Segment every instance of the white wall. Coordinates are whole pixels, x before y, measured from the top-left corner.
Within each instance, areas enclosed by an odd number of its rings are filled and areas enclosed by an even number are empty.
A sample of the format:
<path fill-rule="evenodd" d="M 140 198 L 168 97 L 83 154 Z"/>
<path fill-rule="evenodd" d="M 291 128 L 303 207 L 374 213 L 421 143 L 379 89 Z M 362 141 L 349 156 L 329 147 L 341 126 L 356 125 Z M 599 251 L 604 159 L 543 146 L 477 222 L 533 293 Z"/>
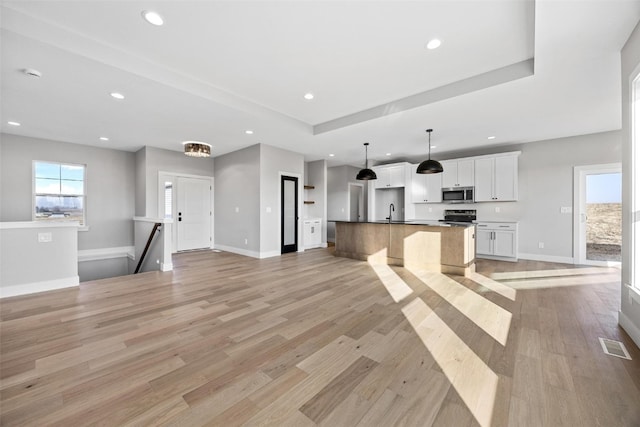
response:
<path fill-rule="evenodd" d="M 298 216 L 302 219 L 303 211 L 304 159 L 303 155 L 260 143 L 260 257 L 280 255 L 281 251 L 281 242 L 280 223 L 281 217 L 280 194 L 281 190 L 280 181 L 280 175 L 298 176 Z M 298 226 L 298 249 L 302 249 L 302 221 L 300 220 Z"/>
<path fill-rule="evenodd" d="M 622 272 L 621 308 L 619 316 L 619 321 L 622 326 L 634 340 L 636 344 L 640 347 L 640 299 L 637 293 L 629 289 L 628 285 L 635 286 L 635 289 L 639 289 L 640 283 L 632 283 L 631 263 L 635 261 L 635 281 L 640 277 L 640 266 L 637 261 L 632 259 L 632 229 L 634 221 L 638 221 L 637 217 L 640 213 L 632 211 L 632 195 L 635 185 L 635 194 L 640 194 L 638 182 L 632 183 L 633 173 L 632 156 L 634 152 L 632 145 L 630 116 L 631 112 L 631 82 L 640 72 L 640 24 L 638 24 L 622 50 L 622 120 L 623 124 L 622 141 L 622 150 L 623 190 L 622 199 L 623 207 Z M 633 303 L 629 301 L 630 292 L 637 298 Z M 639 163 L 635 163 L 635 173 L 638 174 Z M 636 153 L 636 162 L 640 159 Z M 640 150 L 636 143 L 635 150 Z"/>

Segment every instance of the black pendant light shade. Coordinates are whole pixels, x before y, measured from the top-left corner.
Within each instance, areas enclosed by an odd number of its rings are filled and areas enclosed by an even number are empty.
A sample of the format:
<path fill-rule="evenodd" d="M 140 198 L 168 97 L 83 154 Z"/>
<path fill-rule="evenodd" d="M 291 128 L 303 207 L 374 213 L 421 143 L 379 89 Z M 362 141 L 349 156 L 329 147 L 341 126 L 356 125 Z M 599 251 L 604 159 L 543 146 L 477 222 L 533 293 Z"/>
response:
<path fill-rule="evenodd" d="M 368 147 L 369 143 L 364 143 L 365 149 L 365 168 L 359 171 L 356 177 L 357 180 L 373 180 L 377 179 L 377 176 L 374 171 L 368 168 Z"/>
<path fill-rule="evenodd" d="M 438 161 L 430 159 L 430 151 L 431 147 L 430 136 L 433 129 L 427 129 L 426 131 L 429 136 L 429 142 L 428 159 L 420 163 L 415 173 L 423 174 L 442 173 L 443 169 L 442 165 Z"/>

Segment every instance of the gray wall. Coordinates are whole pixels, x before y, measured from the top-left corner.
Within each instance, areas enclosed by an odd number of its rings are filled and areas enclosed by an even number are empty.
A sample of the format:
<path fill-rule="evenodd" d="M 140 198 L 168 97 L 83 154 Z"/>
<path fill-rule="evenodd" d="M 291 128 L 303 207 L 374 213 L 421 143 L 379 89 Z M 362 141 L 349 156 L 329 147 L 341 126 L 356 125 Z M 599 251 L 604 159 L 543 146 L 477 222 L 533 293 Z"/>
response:
<path fill-rule="evenodd" d="M 146 212 L 146 173 L 145 175 L 146 167 L 146 147 L 144 147 L 135 153 L 135 212 L 136 216 L 144 217 Z"/>
<path fill-rule="evenodd" d="M 486 202 L 467 205 L 415 204 L 415 219 L 442 219 L 444 209 L 477 209 L 478 220 L 509 221 L 519 221 L 519 245 L 518 252 L 523 255 L 565 258 L 573 258 L 573 214 L 560 214 L 560 207 L 573 207 L 573 167 L 578 166 L 621 162 L 621 131 L 612 131 L 603 133 L 528 143 L 517 147 L 522 153 L 519 157 L 519 201 L 491 203 Z M 538 249 L 538 242 L 544 242 L 544 249 Z M 496 207 L 500 207 L 500 212 L 495 212 Z M 513 151 L 510 147 L 502 151 Z"/>
<path fill-rule="evenodd" d="M 629 121 L 631 101 L 630 95 L 631 91 L 630 79 L 637 75 L 640 64 L 640 24 L 638 24 L 628 40 L 622 51 L 622 91 L 623 149 L 623 192 L 622 196 L 623 208 L 622 277 L 622 299 L 620 318 L 621 323 L 632 337 L 638 346 L 640 346 L 640 305 L 637 301 L 631 304 L 628 298 L 629 290 L 625 284 L 635 286 L 637 290 L 640 283 L 632 283 L 631 263 L 634 263 L 636 282 L 640 277 L 640 267 L 637 254 L 635 260 L 631 259 L 632 249 L 632 222 L 638 222 L 639 212 L 632 212 L 632 194 L 635 185 L 635 195 L 640 194 L 638 182 L 632 183 L 633 173 L 631 126 Z M 637 175 L 640 164 L 636 163 L 635 169 Z M 639 149 L 636 138 L 636 150 Z M 640 204 L 640 199 L 635 201 Z M 636 154 L 636 162 L 639 160 Z"/>
<path fill-rule="evenodd" d="M 198 158 L 185 156 L 182 152 L 167 150 L 151 147 L 145 147 L 144 177 L 145 181 L 144 185 L 145 191 L 145 215 L 140 215 L 152 218 L 158 218 L 158 179 L 160 171 L 180 174 L 204 176 L 210 177 L 214 176 L 214 158 Z"/>
<path fill-rule="evenodd" d="M 303 211 L 304 159 L 303 155 L 267 145 L 261 143 L 260 148 L 260 206 L 259 210 L 260 216 L 260 251 L 263 256 L 270 256 L 279 254 L 281 249 L 280 222 L 280 190 L 280 173 L 299 175 L 299 198 L 298 215 L 302 219 Z M 298 234 L 298 245 L 301 250 L 302 238 L 302 221 L 299 221 Z M 269 207 L 271 212 L 267 212 Z"/>
<path fill-rule="evenodd" d="M 305 196 L 315 202 L 314 204 L 305 205 L 305 217 L 310 218 L 322 218 L 322 242 L 327 243 L 327 165 L 325 159 L 312 162 L 305 163 L 305 184 L 313 185 L 315 189 L 305 191 Z"/>
<path fill-rule="evenodd" d="M 2 203 L 0 207 L 0 221 L 32 221 L 32 161 L 36 160 L 85 164 L 87 177 L 86 217 L 89 230 L 78 232 L 78 250 L 128 246 L 133 246 L 133 228 L 135 181 L 135 153 L 122 151 L 6 134 L 2 134 L 0 140 L 0 192 Z"/>
<path fill-rule="evenodd" d="M 348 220 L 349 216 L 349 182 L 364 184 L 365 194 L 364 206 L 365 210 L 365 220 L 367 216 L 366 208 L 367 204 L 367 181 L 357 181 L 355 178 L 360 169 L 349 165 L 342 165 L 344 166 L 331 167 L 327 169 L 327 214 L 328 220 Z M 329 222 L 327 225 L 327 237 L 328 241 L 335 241 L 335 223 Z"/>
<path fill-rule="evenodd" d="M 255 145 L 250 147 L 220 156 L 215 157 L 214 190 L 214 224 L 215 228 L 214 239 L 214 245 L 231 247 L 253 252 L 256 257 L 260 250 L 260 145 Z M 235 211 L 236 206 L 239 211 Z M 244 243 L 246 238 L 248 243 Z"/>

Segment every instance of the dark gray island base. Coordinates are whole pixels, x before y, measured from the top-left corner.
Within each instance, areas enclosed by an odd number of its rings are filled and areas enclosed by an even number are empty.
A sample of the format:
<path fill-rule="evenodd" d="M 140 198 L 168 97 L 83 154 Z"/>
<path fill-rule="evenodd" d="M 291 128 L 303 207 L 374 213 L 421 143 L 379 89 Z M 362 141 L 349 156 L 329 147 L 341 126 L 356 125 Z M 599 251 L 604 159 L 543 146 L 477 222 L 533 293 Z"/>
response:
<path fill-rule="evenodd" d="M 475 226 L 471 224 L 447 224 L 434 221 L 389 222 L 364 222 L 334 221 L 336 224 L 335 255 L 372 262 L 404 266 L 412 268 L 458 275 L 465 275 L 475 271 Z"/>

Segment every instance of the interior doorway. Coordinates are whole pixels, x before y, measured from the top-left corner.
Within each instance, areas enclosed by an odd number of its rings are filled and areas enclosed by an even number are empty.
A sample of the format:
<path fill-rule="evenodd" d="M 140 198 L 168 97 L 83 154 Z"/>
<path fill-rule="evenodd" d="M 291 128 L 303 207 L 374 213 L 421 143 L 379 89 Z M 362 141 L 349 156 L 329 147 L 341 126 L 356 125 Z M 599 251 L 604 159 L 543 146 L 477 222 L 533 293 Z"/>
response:
<path fill-rule="evenodd" d="M 362 184 L 354 183 L 349 183 L 349 221 L 364 221 L 364 187 Z"/>
<path fill-rule="evenodd" d="M 282 175 L 281 180 L 281 253 L 297 252 L 298 248 L 298 178 L 290 176 Z"/>
<path fill-rule="evenodd" d="M 622 180 L 620 164 L 604 164 L 575 167 L 575 188 L 574 205 L 576 209 L 575 216 L 575 228 L 574 251 L 578 264 L 609 266 L 619 265 L 621 261 L 622 229 Z"/>

